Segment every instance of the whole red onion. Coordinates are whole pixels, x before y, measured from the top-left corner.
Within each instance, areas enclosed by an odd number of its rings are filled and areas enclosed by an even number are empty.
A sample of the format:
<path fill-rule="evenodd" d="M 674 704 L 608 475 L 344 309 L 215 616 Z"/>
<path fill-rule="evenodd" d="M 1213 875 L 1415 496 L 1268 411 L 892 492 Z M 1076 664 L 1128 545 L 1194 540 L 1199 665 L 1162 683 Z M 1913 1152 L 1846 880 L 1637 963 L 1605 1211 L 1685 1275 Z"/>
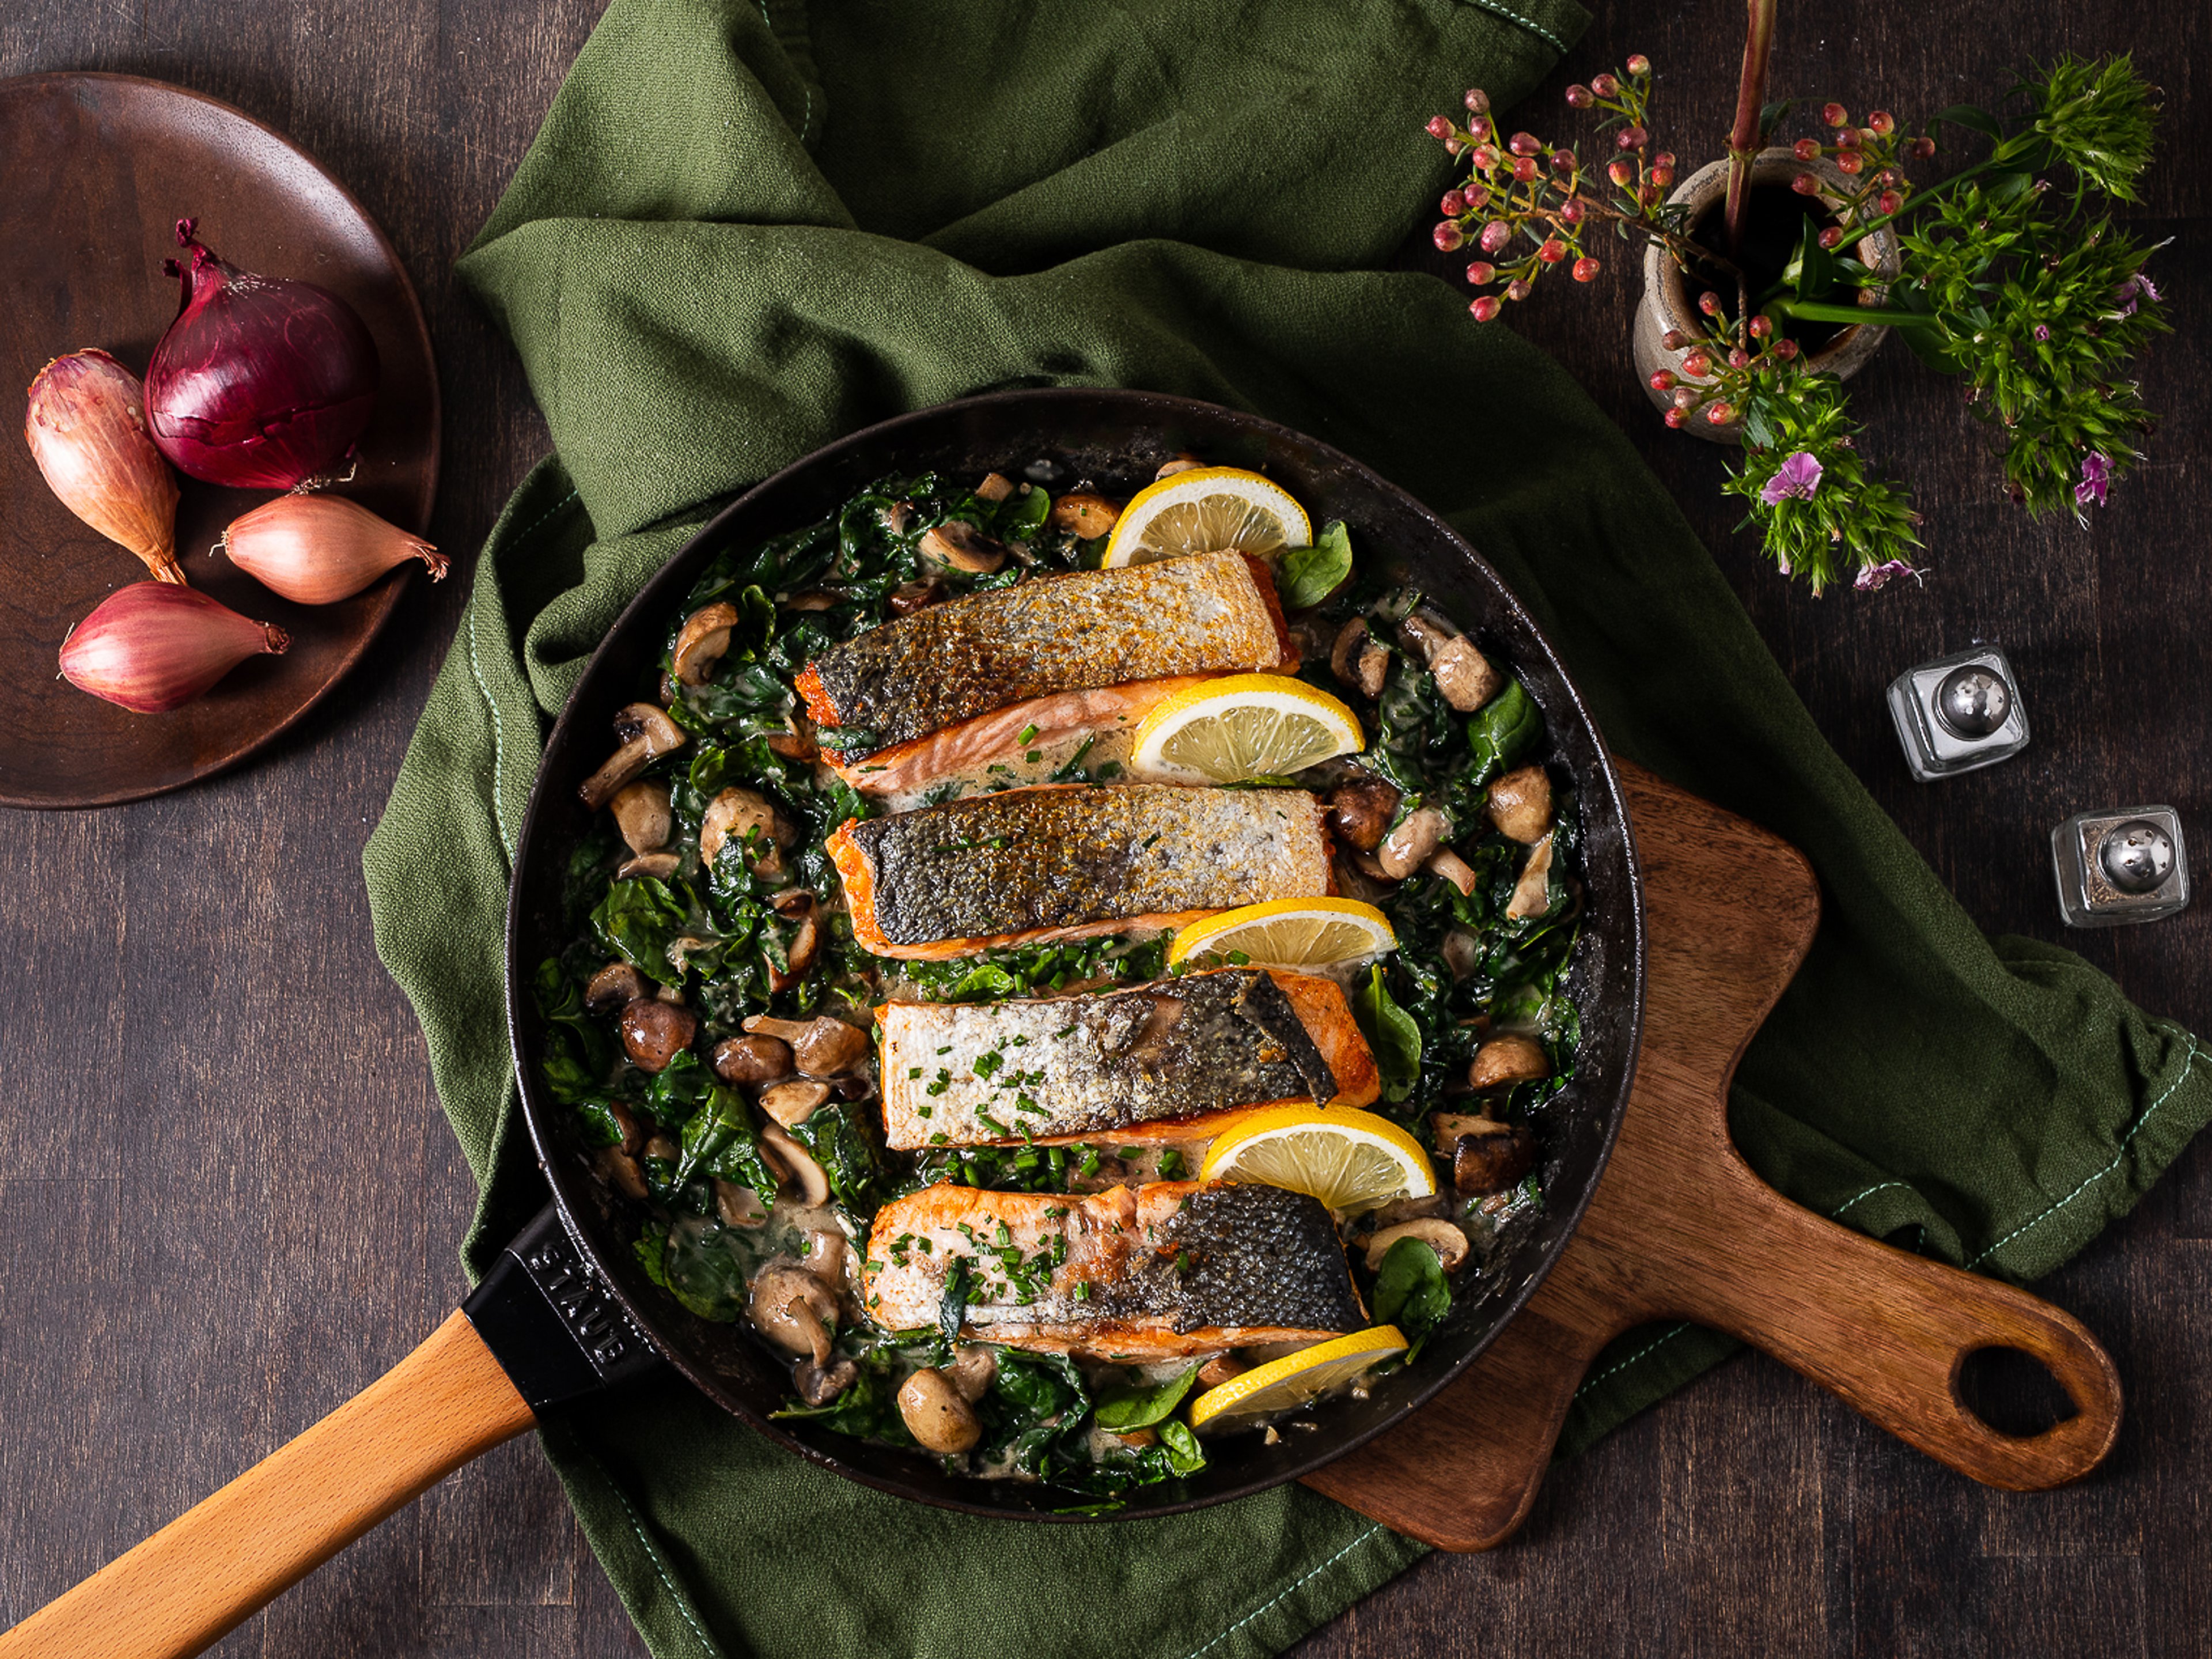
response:
<path fill-rule="evenodd" d="M 175 232 L 188 261 L 167 260 L 164 270 L 182 282 L 179 312 L 153 353 L 145 380 L 145 406 L 150 434 L 163 453 L 185 474 L 213 483 L 253 489 L 287 489 L 325 471 L 359 439 L 373 411 L 380 373 L 375 345 L 357 313 L 339 297 L 313 283 L 242 271 L 225 263 L 192 237 L 195 220 L 179 220 Z"/>
<path fill-rule="evenodd" d="M 204 693 L 246 658 L 260 653 L 283 653 L 290 643 L 284 629 L 245 617 L 195 588 L 158 582 L 137 582 L 115 591 L 78 624 L 61 647 L 59 664 L 63 675 L 78 688 L 134 712 L 157 713 L 173 709 Z"/>

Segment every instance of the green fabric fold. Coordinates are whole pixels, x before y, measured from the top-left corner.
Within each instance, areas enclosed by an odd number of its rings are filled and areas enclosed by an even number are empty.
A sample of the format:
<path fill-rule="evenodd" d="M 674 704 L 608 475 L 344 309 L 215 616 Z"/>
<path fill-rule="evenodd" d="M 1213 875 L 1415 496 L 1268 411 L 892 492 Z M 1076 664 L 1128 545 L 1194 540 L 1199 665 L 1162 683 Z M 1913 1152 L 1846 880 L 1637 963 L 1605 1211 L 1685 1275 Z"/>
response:
<path fill-rule="evenodd" d="M 1559 646 L 1616 750 L 1784 835 L 1819 867 L 1828 909 L 1812 957 L 1744 1060 L 1732 1117 L 1746 1155 L 1791 1197 L 1856 1226 L 2015 1279 L 2046 1273 L 2133 1204 L 2212 1111 L 2212 1073 L 2185 1032 L 2131 1008 L 2108 980 L 2063 950 L 1982 937 L 1821 739 L 1703 549 L 1631 448 L 1556 366 L 1428 276 L 1376 270 L 1447 168 L 1420 124 L 1476 82 L 1505 108 L 1536 82 L 1584 21 L 1572 0 L 1408 0 L 1359 8 L 1329 0 L 1153 0 L 1109 9 L 1059 0 L 802 8 L 793 0 L 614 0 L 462 271 L 515 341 L 557 447 L 510 501 L 477 567 L 472 596 L 365 862 L 380 952 L 418 1010 L 444 1105 L 484 1193 L 465 1256 L 474 1273 L 541 1199 L 502 1038 L 500 933 L 507 867 L 547 725 L 623 605 L 722 498 L 854 427 L 907 409 L 1010 384 L 1113 384 L 1183 393 L 1257 410 L 1346 447 L 1444 514 L 1493 562 Z M 544 1434 L 586 1534 L 655 1654 L 1107 1654 L 1123 1659 L 1214 1659 L 1277 1651 L 1405 1566 L 1419 1547 L 1297 1487 L 1189 1516 L 1072 1528 L 976 1521 L 902 1504 L 803 1464 L 666 1379 L 568 1414 Z M 1681 1326 L 1631 1333 L 1592 1369 L 1562 1443 L 1576 1450 L 1725 1353 L 1721 1338 Z"/>

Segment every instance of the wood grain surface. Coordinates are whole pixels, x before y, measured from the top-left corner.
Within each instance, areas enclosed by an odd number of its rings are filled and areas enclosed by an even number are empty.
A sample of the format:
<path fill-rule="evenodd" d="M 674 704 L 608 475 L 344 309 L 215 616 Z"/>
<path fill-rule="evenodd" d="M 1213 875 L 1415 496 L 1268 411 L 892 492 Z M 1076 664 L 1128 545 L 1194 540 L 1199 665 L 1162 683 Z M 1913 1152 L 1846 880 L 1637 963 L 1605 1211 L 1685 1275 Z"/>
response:
<path fill-rule="evenodd" d="M 455 1304 L 471 1183 L 433 1097 L 418 1030 L 374 957 L 357 862 L 466 593 L 468 556 L 546 440 L 510 351 L 454 283 L 450 264 L 494 204 L 599 9 L 598 0 L 15 0 L 0 9 L 0 75 L 87 68 L 168 78 L 225 100 L 285 131 L 342 178 L 392 237 L 425 302 L 447 399 L 444 476 L 430 538 L 462 556 L 453 580 L 410 585 L 396 621 L 337 696 L 246 769 L 178 795 L 89 816 L 0 815 L 0 921 L 14 945 L 0 1033 L 10 1085 L 0 1137 L 0 1623 L 24 1617 L 396 1364 Z M 1928 587 L 1814 600 L 1759 564 L 1717 488 L 1723 458 L 1658 428 L 1620 350 L 1635 294 L 1625 281 L 1548 294 L 1514 314 L 1631 434 L 1705 538 L 1822 730 L 1984 927 L 2069 943 L 2153 1009 L 2212 1030 L 2212 911 L 2090 936 L 2065 933 L 2052 902 L 2047 833 L 2069 811 L 2124 800 L 2166 799 L 2212 845 L 2212 658 L 2200 641 L 2212 585 L 2206 561 L 2207 173 L 2185 158 L 2204 106 L 2208 8 L 2007 0 L 1955 8 L 1838 1 L 1783 19 L 1773 90 L 1920 113 L 2002 87 L 2006 64 L 2062 50 L 2130 49 L 2166 93 L 2166 163 L 2148 177 L 2139 231 L 2176 240 L 2160 260 L 2179 333 L 2152 351 L 2143 393 L 2167 417 L 2149 465 L 2084 532 L 2017 514 L 1951 389 L 1890 350 L 1857 382 L 1854 407 L 1911 471 L 1936 574 Z M 2134 1214 L 2039 1289 L 2099 1333 L 2120 1367 L 2130 1407 L 2112 1457 L 2088 1480 L 2052 1494 L 1992 1492 L 1938 1468 L 1776 1363 L 1740 1358 L 1553 1474 L 1515 1541 L 1492 1554 L 1431 1558 L 1305 1642 L 1301 1659 L 1435 1655 L 2201 1655 L 2211 1623 L 2212 1154 L 2198 1146 Z M 642 1651 L 528 1439 L 493 1452 L 371 1534 L 214 1650 L 335 1659 L 508 1655 L 585 1659 Z M 1934 787 L 1908 778 L 1880 696 L 1898 671 L 1979 637 L 2002 640 L 2022 675 L 2036 742 L 2020 760 Z M 1735 0 L 1606 9 L 1529 107 L 1555 131 L 1562 88 L 1642 50 L 1667 74 L 1668 127 L 1685 156 L 1717 148 L 1732 104 Z"/>

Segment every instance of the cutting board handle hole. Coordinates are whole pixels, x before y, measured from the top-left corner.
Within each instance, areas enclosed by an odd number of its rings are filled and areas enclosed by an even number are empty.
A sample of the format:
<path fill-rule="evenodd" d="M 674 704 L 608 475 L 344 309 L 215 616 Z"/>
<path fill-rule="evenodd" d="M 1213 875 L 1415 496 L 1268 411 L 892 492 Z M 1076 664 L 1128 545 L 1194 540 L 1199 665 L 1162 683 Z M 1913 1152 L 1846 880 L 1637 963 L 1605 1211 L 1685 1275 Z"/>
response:
<path fill-rule="evenodd" d="M 2057 1379 L 2037 1356 L 2010 1346 L 1986 1346 L 1963 1356 L 1955 1377 L 1954 1394 L 1960 1405 L 1996 1432 L 2015 1438 L 2033 1438 L 2078 1415 L 2078 1409 Z"/>

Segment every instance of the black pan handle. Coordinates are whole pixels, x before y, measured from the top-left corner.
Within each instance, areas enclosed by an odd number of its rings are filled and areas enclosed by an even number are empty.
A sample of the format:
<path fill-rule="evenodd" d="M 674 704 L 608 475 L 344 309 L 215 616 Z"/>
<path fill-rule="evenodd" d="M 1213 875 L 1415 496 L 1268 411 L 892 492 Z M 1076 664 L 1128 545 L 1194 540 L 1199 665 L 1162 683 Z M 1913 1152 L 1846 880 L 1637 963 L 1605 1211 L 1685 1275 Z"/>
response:
<path fill-rule="evenodd" d="M 461 1310 L 534 1413 L 647 1373 L 659 1364 L 659 1356 L 568 1230 L 556 1206 L 550 1202 L 502 1252 Z"/>

